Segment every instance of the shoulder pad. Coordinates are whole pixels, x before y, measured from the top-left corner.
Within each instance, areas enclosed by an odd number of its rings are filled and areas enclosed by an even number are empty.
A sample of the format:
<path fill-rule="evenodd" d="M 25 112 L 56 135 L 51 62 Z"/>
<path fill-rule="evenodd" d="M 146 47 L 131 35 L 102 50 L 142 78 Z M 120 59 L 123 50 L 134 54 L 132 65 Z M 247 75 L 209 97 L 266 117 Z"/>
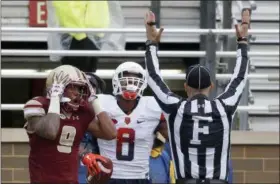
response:
<path fill-rule="evenodd" d="M 45 109 L 47 104 L 48 104 L 48 100 L 44 97 L 36 97 L 26 102 L 23 109 L 24 113 L 24 118 L 27 119 L 30 117 L 35 116 L 44 116 L 46 113 Z"/>
<path fill-rule="evenodd" d="M 110 105 L 109 101 L 110 102 L 115 100 L 115 97 L 109 94 L 99 94 L 97 95 L 102 107 L 106 106 L 107 104 Z"/>
<path fill-rule="evenodd" d="M 161 109 L 157 102 L 153 96 L 146 96 L 142 97 L 146 102 L 146 106 L 147 108 L 155 111 L 160 111 L 161 113 Z"/>

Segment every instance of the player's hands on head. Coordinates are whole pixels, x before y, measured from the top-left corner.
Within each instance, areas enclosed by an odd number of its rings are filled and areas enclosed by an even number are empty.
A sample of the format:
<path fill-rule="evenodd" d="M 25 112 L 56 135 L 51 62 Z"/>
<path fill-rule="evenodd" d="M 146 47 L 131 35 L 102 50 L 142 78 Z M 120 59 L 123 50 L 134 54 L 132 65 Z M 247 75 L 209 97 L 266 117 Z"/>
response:
<path fill-rule="evenodd" d="M 251 12 L 251 10 L 247 8 L 246 8 L 242 10 L 242 20 L 241 24 L 236 24 L 235 26 L 236 34 L 237 38 L 246 38 L 248 35 L 248 30 L 250 26 Z"/>
<path fill-rule="evenodd" d="M 155 22 L 156 20 L 154 13 L 152 11 L 148 11 L 145 16 L 144 23 L 145 23 L 146 31 L 147 40 L 149 40 L 153 42 L 158 43 L 160 42 L 161 35 L 164 29 L 162 28 L 161 27 L 158 31 L 155 25 L 157 23 Z"/>
<path fill-rule="evenodd" d="M 47 93 L 48 93 L 49 97 L 59 97 L 62 101 L 69 101 L 71 100 L 68 98 L 63 98 L 63 100 L 62 99 L 63 94 L 66 86 L 70 83 L 70 80 L 69 75 L 64 75 L 64 73 L 62 70 L 59 74 L 55 75 L 54 76 L 53 82 L 52 86 Z"/>

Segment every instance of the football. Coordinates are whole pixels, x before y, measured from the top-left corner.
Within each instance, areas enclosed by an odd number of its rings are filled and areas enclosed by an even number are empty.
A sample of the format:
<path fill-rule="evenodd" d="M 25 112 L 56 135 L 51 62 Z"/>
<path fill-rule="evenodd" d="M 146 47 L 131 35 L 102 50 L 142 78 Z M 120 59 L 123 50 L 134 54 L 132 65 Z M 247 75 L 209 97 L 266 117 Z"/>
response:
<path fill-rule="evenodd" d="M 99 167 L 101 170 L 100 174 L 96 175 L 97 176 L 92 176 L 89 174 L 87 174 L 87 179 L 88 183 L 93 184 L 101 184 L 108 183 L 109 180 L 112 174 L 113 170 L 113 165 L 112 161 L 108 158 L 101 156 L 99 157 L 101 157 L 105 160 L 104 161 L 100 160 L 97 159 L 97 163 Z"/>

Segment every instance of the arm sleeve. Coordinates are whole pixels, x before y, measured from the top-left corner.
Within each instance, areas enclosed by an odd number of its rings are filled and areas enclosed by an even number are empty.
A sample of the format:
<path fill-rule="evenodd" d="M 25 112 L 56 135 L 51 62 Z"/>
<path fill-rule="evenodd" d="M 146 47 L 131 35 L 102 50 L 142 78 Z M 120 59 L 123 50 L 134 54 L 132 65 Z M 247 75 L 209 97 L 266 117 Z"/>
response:
<path fill-rule="evenodd" d="M 236 65 L 234 69 L 234 72 L 229 83 L 222 94 L 221 94 L 216 98 L 219 99 L 226 108 L 227 112 L 234 113 L 241 98 L 242 94 L 243 91 L 247 81 L 248 73 L 248 63 L 247 45 L 242 43 L 240 43 L 239 45 L 238 43 L 237 56 Z"/>
<path fill-rule="evenodd" d="M 162 110 L 166 113 L 169 114 L 176 109 L 177 111 L 177 104 L 180 102 L 181 98 L 172 92 L 164 82 L 160 74 L 158 57 L 157 54 L 157 46 L 152 44 L 152 45 L 147 46 L 145 56 L 145 62 L 148 75 L 148 83 L 154 94 L 154 96 Z"/>
<path fill-rule="evenodd" d="M 37 99 L 32 99 L 28 101 L 24 106 L 23 110 L 24 114 L 24 118 L 27 119 L 34 116 L 42 116 L 46 115 L 46 112 L 44 108 L 42 103 Z"/>

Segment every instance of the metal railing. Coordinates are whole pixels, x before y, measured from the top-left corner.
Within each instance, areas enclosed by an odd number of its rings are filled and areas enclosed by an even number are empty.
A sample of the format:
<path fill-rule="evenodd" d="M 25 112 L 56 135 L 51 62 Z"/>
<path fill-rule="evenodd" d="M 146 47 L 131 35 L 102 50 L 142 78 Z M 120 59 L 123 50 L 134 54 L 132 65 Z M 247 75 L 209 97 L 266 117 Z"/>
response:
<path fill-rule="evenodd" d="M 219 0 L 217 0 L 216 3 L 216 13 L 217 11 L 216 16 L 216 20 L 217 18 L 220 19 L 221 24 L 219 25 L 223 25 L 223 17 L 222 2 Z"/>
<path fill-rule="evenodd" d="M 236 2 L 239 9 L 240 12 L 243 8 L 243 4 L 242 1 L 234 1 Z"/>
<path fill-rule="evenodd" d="M 262 111 L 275 112 L 279 112 L 279 105 L 271 105 L 269 106 L 238 106 L 237 110 L 242 112 L 246 111 L 244 112 L 253 111 Z M 1 104 L 1 110 L 18 111 L 23 110 L 24 104 Z"/>
<path fill-rule="evenodd" d="M 4 70 L 1 70 L 1 78 L 26 78 L 46 78 L 49 73 L 50 72 L 48 72 L 26 71 L 22 70 L 19 72 L 12 72 L 8 70 L 6 72 L 5 68 Z M 248 79 L 267 79 L 272 81 L 279 80 L 279 74 L 249 74 L 248 77 Z M 185 74 L 162 74 L 162 77 L 166 80 L 184 80 L 185 78 Z M 216 74 L 216 79 L 219 80 L 226 80 L 231 78 L 232 74 Z M 113 75 L 113 73 L 106 73 L 108 74 L 101 73 L 97 70 L 96 74 L 102 78 L 105 79 L 111 79 Z"/>
<path fill-rule="evenodd" d="M 12 49 L 5 49 L 1 50 L 1 55 L 4 56 L 48 56 L 52 55 L 73 56 L 85 56 L 106 57 L 144 57 L 145 53 L 145 51 L 109 51 L 101 50 L 103 51 L 81 50 L 32 50 Z M 158 51 L 158 56 L 161 57 L 173 57 L 175 58 L 180 57 L 178 58 L 185 57 L 205 57 L 206 55 L 206 51 Z M 247 52 L 250 57 L 262 56 L 279 57 L 279 51 L 266 51 L 264 52 Z M 236 57 L 236 51 L 217 51 L 216 54 L 217 57 Z"/>
<path fill-rule="evenodd" d="M 147 31 L 143 28 L 51 28 L 35 27 L 37 28 L 31 27 L 1 27 L 1 32 L 26 32 L 33 33 L 31 32 L 42 33 L 50 33 L 54 32 L 63 33 L 67 32 L 67 33 L 71 32 L 72 33 L 78 32 L 89 33 L 143 33 L 143 34 Z M 233 29 L 193 29 L 177 28 L 179 29 L 166 28 L 163 33 L 179 33 L 200 34 L 207 34 L 212 33 L 217 34 L 217 33 L 226 35 L 229 34 L 235 34 L 235 30 Z M 253 29 L 249 30 L 248 29 L 248 33 L 255 34 L 279 34 L 279 29 Z"/>
<path fill-rule="evenodd" d="M 17 50 L 5 49 L 0 51 L 2 56 L 48 56 L 52 55 L 73 56 L 84 56 L 107 57 L 144 57 L 146 51 L 83 51 L 73 50 L 69 51 L 63 50 Z M 145 29 L 136 28 L 114 29 L 116 28 L 108 29 L 97 29 L 59 28 L 36 28 L 14 27 L 1 27 L 1 32 L 34 32 L 38 33 L 63 32 L 82 32 L 87 33 L 91 32 L 116 33 L 145 33 Z M 210 33 L 224 35 L 235 34 L 235 29 L 165 29 L 164 33 L 184 33 L 205 35 Z M 25 71 L 27 72 L 14 73 L 10 71 L 1 70 L 1 78 L 46 78 L 49 72 Z M 206 51 L 159 51 L 158 53 L 159 57 L 206 57 Z M 238 111 L 244 112 L 253 111 L 258 111 L 279 112 L 279 105 L 275 105 L 271 106 L 238 106 Z M 279 74 L 250 74 L 247 79 L 258 79 L 279 80 Z M 22 110 L 24 104 L 1 104 L 1 109 L 11 111 Z M 279 29 L 256 29 L 248 31 L 253 34 L 261 33 L 270 34 L 279 34 Z M 279 52 L 248 52 L 249 56 L 274 56 L 279 57 Z M 164 74 L 162 78 L 172 80 L 181 80 L 185 79 L 185 74 Z M 217 57 L 236 57 L 236 51 L 217 51 L 216 53 Z M 223 80 L 228 79 L 233 75 L 229 74 L 216 74 L 216 80 Z M 111 79 L 113 74 L 98 74 L 98 70 L 96 74 L 105 79 Z"/>

